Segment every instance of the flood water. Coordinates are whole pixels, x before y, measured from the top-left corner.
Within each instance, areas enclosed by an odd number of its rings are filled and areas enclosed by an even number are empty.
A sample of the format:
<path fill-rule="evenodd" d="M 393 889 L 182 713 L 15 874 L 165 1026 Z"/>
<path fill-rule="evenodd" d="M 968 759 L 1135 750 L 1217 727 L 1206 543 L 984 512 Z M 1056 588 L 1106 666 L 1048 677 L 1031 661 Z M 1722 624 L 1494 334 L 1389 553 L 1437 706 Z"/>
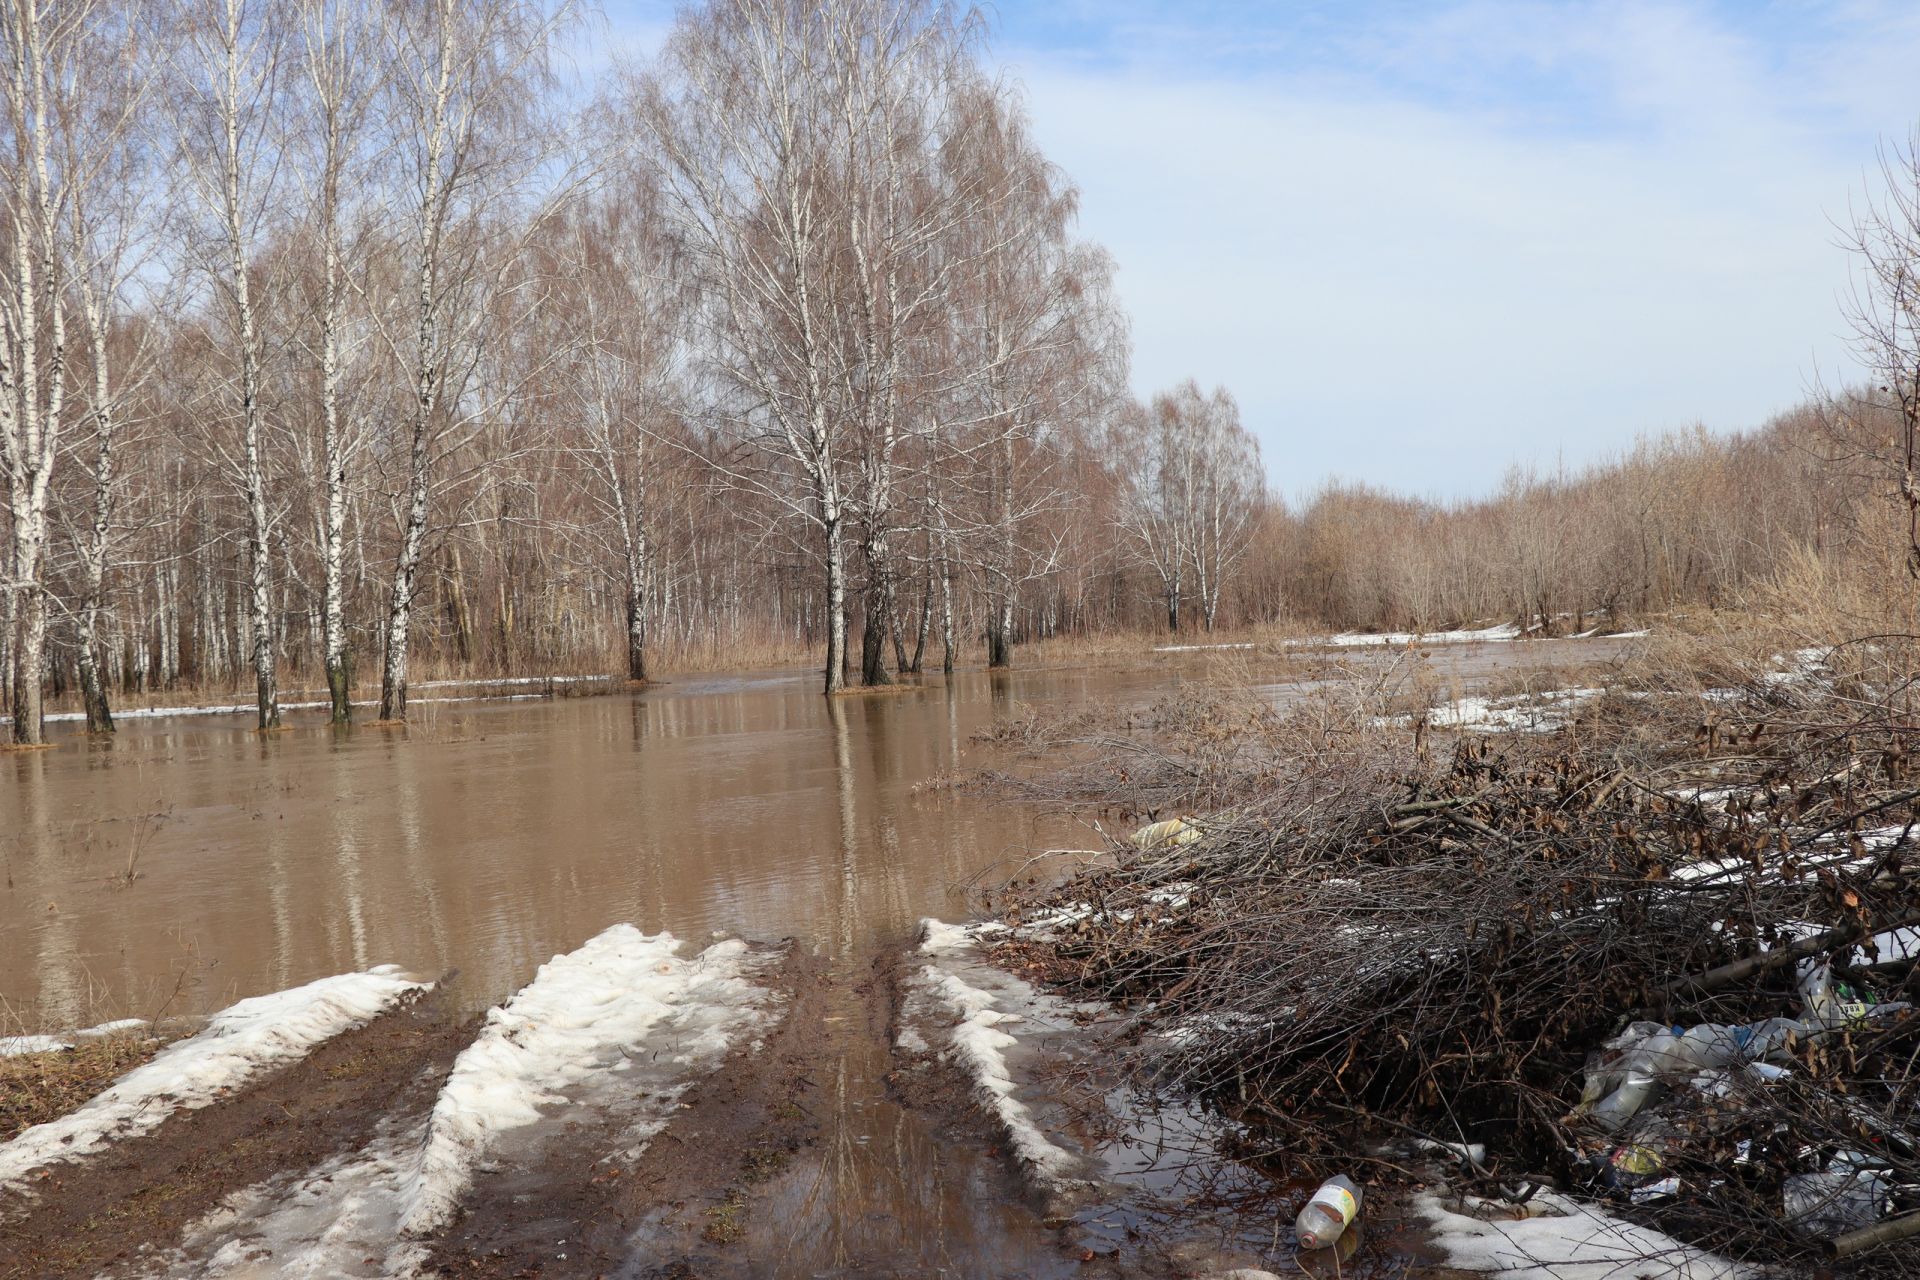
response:
<path fill-rule="evenodd" d="M 263 738 L 243 719 L 132 720 L 106 743 L 67 729 L 56 751 L 0 756 L 0 991 L 17 1021 L 67 1028 L 111 1017 L 204 1014 L 239 998 L 389 961 L 426 975 L 454 974 L 454 999 L 474 1010 L 508 997 L 544 961 L 621 920 L 703 944 L 714 931 L 769 941 L 792 937 L 843 977 L 847 1008 L 828 1015 L 835 1052 L 829 1150 L 774 1189 L 776 1228 L 753 1241 L 753 1275 L 875 1274 L 861 1265 L 888 1258 L 885 1274 L 1071 1274 L 1075 1267 L 1030 1211 L 992 1190 L 996 1162 L 956 1158 L 924 1123 L 887 1099 L 889 1048 L 851 994 L 879 956 L 912 942 L 922 916 L 965 917 L 969 884 L 1006 873 L 1038 848 L 1097 848 L 1096 836 L 1064 819 L 923 784 L 991 759 L 971 738 L 1025 702 L 1149 699 L 1168 686 L 1168 671 L 967 673 L 903 691 L 827 700 L 810 672 L 688 678 L 632 695 L 428 706 L 410 728 L 336 731 L 312 719 Z"/>
<path fill-rule="evenodd" d="M 130 720 L 106 742 L 60 725 L 54 751 L 0 755 L 0 1030 L 77 1027 L 111 1018 L 203 1015 L 240 998 L 386 962 L 450 981 L 451 999 L 472 1011 L 508 998 L 545 961 L 621 921 L 704 944 L 715 932 L 805 947 L 837 978 L 823 1071 L 833 1103 L 824 1149 L 767 1189 L 774 1209 L 748 1232 L 749 1276 L 918 1275 L 1070 1276 L 1079 1261 L 1033 1209 L 1005 1193 L 1005 1162 L 947 1145 L 928 1120 L 892 1102 L 885 1078 L 896 1064 L 859 993 L 876 960 L 912 943 L 922 917 L 965 918 L 971 886 L 1006 876 L 1038 849 L 1098 849 L 1099 835 L 1063 817 L 926 783 L 1005 761 L 973 737 L 1026 704 L 1147 703 L 1210 665 L 1202 658 L 1132 670 L 971 672 L 890 693 L 824 699 L 811 671 L 685 678 L 641 692 L 598 697 L 424 704 L 408 728 L 333 730 L 311 712 L 274 736 L 253 733 L 248 717 Z M 1265 684 L 1241 663 L 1231 676 L 1282 699 L 1299 685 Z M 1462 656 L 1441 662 L 1442 673 L 1470 681 L 1483 674 Z M 627 1275 L 653 1274 L 648 1240 L 639 1238 Z"/>
<path fill-rule="evenodd" d="M 1087 843 L 1090 835 L 1015 807 L 915 787 L 969 765 L 971 737 L 1019 702 L 1143 694 L 1152 675 L 1037 673 L 969 673 L 909 691 L 827 700 L 810 672 L 690 678 L 634 695 L 430 706 L 408 730 L 359 727 L 343 734 L 297 718 L 289 732 L 262 738 L 245 718 L 129 721 L 111 741 L 93 744 L 69 729 L 57 751 L 0 756 L 0 992 L 19 1015 L 56 1028 L 107 1015 L 195 1014 L 327 974 L 392 962 L 429 976 L 459 970 L 459 996 L 477 1008 L 511 993 L 543 961 L 621 920 L 702 943 L 714 931 L 799 943 L 844 960 L 906 941 L 923 915 L 964 915 L 969 880 L 1038 846 Z"/>

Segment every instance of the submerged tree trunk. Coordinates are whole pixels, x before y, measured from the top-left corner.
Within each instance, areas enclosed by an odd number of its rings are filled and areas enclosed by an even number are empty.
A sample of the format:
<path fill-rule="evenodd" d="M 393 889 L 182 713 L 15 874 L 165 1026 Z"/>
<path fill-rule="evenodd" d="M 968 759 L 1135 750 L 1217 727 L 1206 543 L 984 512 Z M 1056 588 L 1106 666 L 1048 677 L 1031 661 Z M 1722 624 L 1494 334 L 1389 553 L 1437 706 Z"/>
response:
<path fill-rule="evenodd" d="M 909 669 L 915 675 L 921 675 L 931 626 L 933 592 L 934 588 L 932 572 L 929 566 L 922 586 L 914 649 Z"/>
<path fill-rule="evenodd" d="M 826 627 L 828 642 L 825 667 L 825 693 L 832 694 L 845 689 L 847 656 L 846 640 L 847 622 L 843 534 L 837 507 L 830 502 L 825 508 L 826 579 L 827 609 Z"/>
<path fill-rule="evenodd" d="M 426 407 L 431 402 L 432 372 L 423 370 L 410 451 L 409 470 L 409 501 L 391 589 L 382 677 L 380 720 L 401 722 L 406 716 L 410 630 L 420 558 L 424 541 L 428 510 L 429 436 Z"/>
<path fill-rule="evenodd" d="M 46 611 L 44 591 L 27 573 L 38 570 L 34 560 L 16 552 L 16 628 L 13 655 L 13 741 L 20 745 L 38 745 L 44 742 L 42 675 L 44 666 Z M 16 531 L 16 542 L 38 543 L 31 531 L 24 536 Z"/>
<path fill-rule="evenodd" d="M 942 603 L 941 607 L 943 652 L 942 665 L 943 674 L 951 677 L 955 668 L 955 653 L 956 645 L 953 594 L 953 573 L 951 565 L 943 548 L 941 568 L 941 583 Z"/>
<path fill-rule="evenodd" d="M 647 611 L 648 587 L 651 576 L 650 549 L 644 523 L 630 522 L 623 501 L 620 512 L 625 536 L 627 673 L 630 681 L 645 682 L 648 678 L 647 655 L 648 640 Z"/>
<path fill-rule="evenodd" d="M 868 580 L 863 596 L 863 621 L 861 655 L 861 678 L 863 686 L 874 687 L 890 685 L 893 681 L 886 668 L 884 651 L 890 619 L 888 574 L 886 569 L 884 535 L 874 534 L 869 537 L 866 548 Z"/>
<path fill-rule="evenodd" d="M 111 733 L 115 731 L 109 701 L 97 662 L 96 649 L 97 612 L 91 608 L 83 612 L 80 629 L 81 633 L 77 664 L 86 712 L 88 732 L 93 733 Z"/>
<path fill-rule="evenodd" d="M 988 667 L 998 669 L 1011 667 L 1013 640 L 1015 545 L 1014 476 L 1015 449 L 1013 432 L 1009 429 L 1004 437 L 999 480 L 996 550 L 997 563 L 988 624 Z"/>
<path fill-rule="evenodd" d="M 351 665 L 344 612 L 345 532 L 347 513 L 347 451 L 339 418 L 339 255 L 331 216 L 327 218 L 326 269 L 322 343 L 323 448 L 325 509 L 322 537 L 322 625 L 325 668 L 329 692 L 331 723 L 344 725 L 351 722 Z M 329 215 L 333 194 L 329 192 Z"/>

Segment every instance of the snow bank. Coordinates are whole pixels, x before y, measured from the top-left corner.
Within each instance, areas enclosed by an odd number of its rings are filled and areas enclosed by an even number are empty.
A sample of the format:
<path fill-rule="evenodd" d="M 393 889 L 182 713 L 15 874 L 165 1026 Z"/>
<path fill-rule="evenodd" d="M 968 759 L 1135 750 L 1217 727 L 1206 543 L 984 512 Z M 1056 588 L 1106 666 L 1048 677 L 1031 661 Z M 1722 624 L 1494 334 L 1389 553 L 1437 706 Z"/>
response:
<path fill-rule="evenodd" d="M 1000 1122 L 1017 1157 L 1034 1177 L 1055 1187 L 1071 1181 L 1083 1162 L 1078 1156 L 1053 1142 L 1036 1122 L 1030 1108 L 1014 1095 L 1018 1087 L 1007 1055 L 1020 1041 L 1002 1028 L 1026 1021 L 1011 1005 L 1029 1005 L 1040 999 L 1030 986 L 1013 975 L 972 969 L 960 963 L 976 954 L 974 928 L 924 919 L 921 952 L 935 959 L 915 975 L 909 1013 L 927 1007 L 952 1023 L 943 1033 L 945 1056 L 973 1082 L 981 1105 Z M 898 1040 L 903 1048 L 925 1051 L 928 1043 L 918 1029 L 903 1027 Z"/>
<path fill-rule="evenodd" d="M 193 1109 L 211 1104 L 222 1091 L 238 1089 L 268 1071 L 302 1057 L 322 1042 L 371 1020 L 407 994 L 430 985 L 407 977 L 390 964 L 364 972 L 327 977 L 294 989 L 245 999 L 213 1017 L 199 1034 L 169 1046 L 145 1064 L 127 1073 L 77 1111 L 29 1129 L 0 1147 L 0 1190 L 20 1185 L 31 1169 L 91 1154 L 112 1141 L 150 1132 L 177 1109 Z"/>
<path fill-rule="evenodd" d="M 257 703 L 217 704 L 112 708 L 114 721 L 252 715 L 257 713 Z M 567 675 L 547 677 L 520 677 L 496 679 L 469 679 L 428 681 L 409 685 L 411 690 L 482 688 L 542 687 L 611 682 L 611 677 L 592 675 Z M 411 703 L 428 705 L 487 701 L 529 700 L 544 697 L 540 694 L 484 695 L 412 698 Z M 282 712 L 327 709 L 332 703 L 322 700 L 280 701 L 279 708 Z M 47 723 L 81 723 L 87 719 L 84 710 L 46 713 L 43 718 Z M 0 725 L 11 724 L 11 716 L 0 715 Z"/>
<path fill-rule="evenodd" d="M 363 1151 L 336 1156 L 300 1176 L 282 1175 L 237 1192 L 218 1209 L 186 1228 L 180 1246 L 143 1274 L 173 1280 L 268 1280 L 275 1277 L 309 1277 L 313 1280 L 411 1276 L 419 1273 L 427 1253 L 422 1245 L 398 1237 L 405 1191 L 416 1174 L 424 1127 L 417 1124 L 403 1132 L 382 1131 Z"/>
<path fill-rule="evenodd" d="M 1337 647 L 1391 646 L 1400 647 L 1417 644 L 1439 644 L 1485 642 L 1502 642 L 1516 640 L 1523 634 L 1520 628 L 1510 623 L 1490 627 L 1433 632 L 1362 633 L 1339 633 L 1318 642 Z"/>
<path fill-rule="evenodd" d="M 1434 1243 L 1443 1261 L 1450 1266 L 1513 1280 L 1735 1280 L 1760 1274 L 1757 1270 L 1686 1245 L 1654 1229 L 1612 1218 L 1597 1207 L 1541 1191 L 1522 1210 L 1532 1216 L 1514 1219 L 1512 1207 L 1492 1202 L 1477 1202 L 1485 1217 L 1454 1212 L 1434 1193 L 1424 1193 L 1413 1202 L 1417 1213 L 1432 1226 Z"/>
<path fill-rule="evenodd" d="M 553 1108 L 597 1092 L 619 1094 L 624 1104 L 641 1106 L 632 1134 L 642 1140 L 658 1130 L 693 1075 L 717 1065 L 735 1040 L 769 1021 L 772 996 L 751 979 L 769 962 L 738 941 L 720 942 L 691 960 L 676 957 L 681 944 L 669 933 L 649 935 L 622 923 L 542 966 L 531 983 L 491 1013 L 476 1040 L 459 1055 L 433 1110 L 400 1227 L 407 1234 L 427 1233 L 446 1221 L 471 1183 L 474 1168 L 506 1134 L 532 1126 Z"/>
<path fill-rule="evenodd" d="M 1494 699 L 1482 696 L 1464 696 L 1432 708 L 1427 713 L 1428 724 L 1435 728 L 1488 732 L 1509 731 L 1550 732 L 1564 728 L 1572 723 L 1580 706 L 1602 696 L 1605 690 L 1595 688 L 1576 688 L 1546 692 L 1536 695 Z"/>
<path fill-rule="evenodd" d="M 172 1278 L 409 1277 L 420 1274 L 428 1251 L 415 1237 L 447 1222 L 483 1161 L 515 1158 L 525 1147 L 507 1148 L 508 1140 L 550 1136 L 544 1126 L 569 1119 L 568 1106 L 596 1122 L 612 1115 L 643 1141 L 662 1128 L 687 1086 L 749 1031 L 762 1029 L 772 1018 L 776 998 L 752 980 L 775 959 L 733 940 L 685 960 L 671 934 L 648 935 L 622 923 L 540 967 L 532 982 L 490 1014 L 479 1035 L 457 1059 L 429 1115 L 390 1116 L 364 1151 L 341 1154 L 305 1172 L 280 1174 L 239 1192 L 187 1230 L 180 1245 L 145 1274 Z"/>
<path fill-rule="evenodd" d="M 37 1034 L 0 1037 L 0 1057 L 65 1051 L 76 1048 L 78 1042 L 104 1038 L 144 1029 L 149 1024 L 139 1019 L 121 1019 L 100 1024 L 96 1026 L 56 1035 Z"/>
<path fill-rule="evenodd" d="M 1257 648 L 1253 642 L 1237 643 L 1201 644 L 1156 646 L 1151 651 L 1156 653 L 1174 653 L 1235 650 L 1251 650 Z"/>

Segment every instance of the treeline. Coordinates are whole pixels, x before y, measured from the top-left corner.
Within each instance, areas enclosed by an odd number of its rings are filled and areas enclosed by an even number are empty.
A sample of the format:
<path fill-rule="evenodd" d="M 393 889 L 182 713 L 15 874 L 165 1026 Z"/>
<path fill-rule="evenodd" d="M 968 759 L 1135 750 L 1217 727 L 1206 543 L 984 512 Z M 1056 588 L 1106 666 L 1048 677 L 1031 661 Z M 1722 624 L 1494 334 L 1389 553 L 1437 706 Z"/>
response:
<path fill-rule="evenodd" d="M 555 60 L 584 17 L 568 0 L 140 0 L 136 3 L 8 0 L 0 11 L 5 196 L 0 226 L 0 462 L 7 485 L 4 668 L 16 740 L 38 741 L 46 693 L 79 689 L 93 729 L 110 730 L 112 701 L 130 691 L 252 682 L 263 728 L 276 724 L 285 680 L 325 680 L 338 721 L 377 678 L 380 717 L 403 719 L 412 672 L 606 666 L 644 680 L 662 653 L 824 650 L 826 688 L 881 683 L 974 644 L 1004 665 L 1017 635 L 1106 625 L 1143 582 L 1176 621 L 1186 601 L 1211 625 L 1265 498 L 1261 463 L 1230 396 L 1184 387 L 1139 405 L 1126 393 L 1126 322 L 1112 301 L 1107 255 L 1074 236 L 1075 191 L 1032 142 L 1017 93 L 984 70 L 978 16 L 934 0 L 721 0 L 683 12 L 660 58 L 581 87 L 561 81 Z"/>
<path fill-rule="evenodd" d="M 1895 308 L 1854 315 L 1880 389 L 1869 402 L 1817 405 L 1749 436 L 1667 438 L 1575 475 L 1518 475 L 1489 500 L 1448 506 L 1336 485 L 1294 513 L 1270 497 L 1259 451 L 1228 392 L 1184 384 L 1139 402 L 1128 390 L 1128 336 L 1104 251 L 1076 236 L 1076 191 L 1033 141 L 1017 91 L 986 70 L 978 15 L 940 0 L 711 0 L 683 11 L 659 57 L 579 86 L 560 76 L 559 50 L 585 38 L 573 0 L 0 0 L 0 622 L 0 672 L 17 742 L 40 741 L 45 696 L 77 690 L 97 731 L 125 695 L 251 683 L 262 728 L 277 724 L 283 683 L 324 682 L 336 721 L 373 695 L 382 719 L 403 719 L 414 675 L 597 669 L 644 680 L 662 663 L 814 655 L 827 692 L 978 657 L 1005 666 L 1018 642 L 1063 634 L 1260 624 L 1405 629 L 1498 617 L 1584 620 L 1720 602 L 1794 548 L 1840 546 L 1861 501 L 1920 513 L 1913 449 L 1920 380 L 1912 377 L 1911 209 L 1873 209 L 1859 237 Z"/>
<path fill-rule="evenodd" d="M 1321 627 L 1380 630 L 1441 629 L 1478 621 L 1509 621 L 1554 632 L 1736 602 L 1755 582 L 1771 577 L 1794 551 L 1829 557 L 1856 550 L 1865 525 L 1884 515 L 1893 495 L 1884 453 L 1897 436 L 1898 414 L 1872 396 L 1808 404 L 1750 433 L 1714 434 L 1698 429 L 1644 439 L 1626 453 L 1571 472 L 1513 471 L 1492 497 L 1451 504 L 1400 497 L 1361 485 L 1330 485 L 1295 513 L 1276 513 L 1256 557 L 1258 593 L 1245 607 Z"/>

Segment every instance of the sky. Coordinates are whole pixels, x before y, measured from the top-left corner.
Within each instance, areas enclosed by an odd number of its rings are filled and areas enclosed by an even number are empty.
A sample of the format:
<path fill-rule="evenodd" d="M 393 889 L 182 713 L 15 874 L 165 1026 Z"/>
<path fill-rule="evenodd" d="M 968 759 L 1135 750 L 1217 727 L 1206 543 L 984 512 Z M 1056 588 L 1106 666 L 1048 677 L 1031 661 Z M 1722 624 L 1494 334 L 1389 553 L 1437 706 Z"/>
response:
<path fill-rule="evenodd" d="M 1575 467 L 1630 447 L 1636 436 L 1702 424 L 1713 431 L 1750 428 L 1855 374 L 1841 305 L 1853 270 L 1839 236 L 1877 177 L 1877 153 L 1920 126 L 1920 4 L 1909 0 L 1605 0 L 1596 4 L 1539 0 L 1007 0 L 983 10 L 993 30 L 987 55 L 1023 93 L 1037 139 L 1082 192 L 1080 233 L 1114 253 L 1119 294 L 1131 317 L 1134 388 L 1143 395 L 1191 376 L 1234 393 L 1279 491 L 1298 501 L 1333 477 L 1446 500 L 1490 492 L 1511 467 Z M 674 6 L 654 0 L 608 0 L 599 48 L 645 54 L 662 40 Z"/>

